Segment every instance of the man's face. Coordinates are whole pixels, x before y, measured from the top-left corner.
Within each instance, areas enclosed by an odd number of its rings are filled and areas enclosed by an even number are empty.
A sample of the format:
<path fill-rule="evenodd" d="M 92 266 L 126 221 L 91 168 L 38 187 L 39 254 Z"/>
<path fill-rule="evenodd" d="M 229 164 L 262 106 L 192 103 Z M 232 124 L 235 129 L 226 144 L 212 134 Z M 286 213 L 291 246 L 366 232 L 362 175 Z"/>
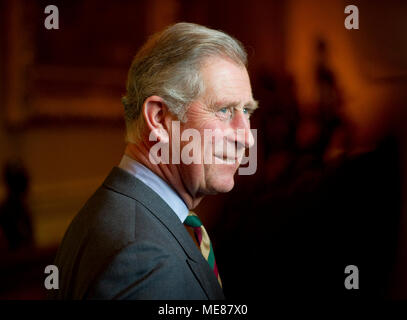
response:
<path fill-rule="evenodd" d="M 205 87 L 205 91 L 202 97 L 190 105 L 186 114 L 187 118 L 186 123 L 181 123 L 181 135 L 184 130 L 192 128 L 199 132 L 201 139 L 199 147 L 201 160 L 200 164 L 193 163 L 188 165 L 181 162 L 180 167 L 180 173 L 187 189 L 193 195 L 204 195 L 230 191 L 234 185 L 234 175 L 244 154 L 245 149 L 251 146 L 254 142 L 250 129 L 249 117 L 256 107 L 257 103 L 253 100 L 249 78 L 246 68 L 223 58 L 209 58 L 202 67 L 201 72 Z M 184 145 L 189 142 L 181 142 L 181 149 Z"/>

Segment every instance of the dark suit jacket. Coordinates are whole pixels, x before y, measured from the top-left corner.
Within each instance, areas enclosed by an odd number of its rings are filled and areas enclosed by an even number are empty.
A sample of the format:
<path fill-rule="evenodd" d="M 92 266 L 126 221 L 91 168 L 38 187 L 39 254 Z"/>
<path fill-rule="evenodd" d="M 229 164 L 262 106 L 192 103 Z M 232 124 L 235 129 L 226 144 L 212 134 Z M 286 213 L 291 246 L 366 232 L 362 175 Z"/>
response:
<path fill-rule="evenodd" d="M 58 250 L 55 264 L 59 269 L 59 289 L 52 291 L 51 298 L 58 299 L 223 299 L 224 295 L 213 272 L 176 214 L 158 195 L 143 183 L 122 169 L 115 166 L 103 184 L 87 202 L 71 223 Z"/>

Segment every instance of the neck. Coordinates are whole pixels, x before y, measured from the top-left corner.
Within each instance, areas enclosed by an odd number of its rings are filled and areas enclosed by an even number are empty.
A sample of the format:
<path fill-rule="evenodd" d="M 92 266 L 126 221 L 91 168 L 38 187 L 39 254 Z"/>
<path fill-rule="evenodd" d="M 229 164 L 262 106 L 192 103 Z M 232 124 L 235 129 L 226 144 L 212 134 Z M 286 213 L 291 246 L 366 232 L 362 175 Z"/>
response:
<path fill-rule="evenodd" d="M 143 141 L 136 144 L 128 143 L 125 150 L 125 154 L 131 158 L 137 161 L 149 169 L 170 185 L 178 194 L 182 198 L 189 210 L 195 209 L 196 207 L 204 197 L 203 195 L 198 196 L 191 193 L 188 189 L 186 185 L 183 180 L 179 170 L 179 166 L 170 164 L 165 164 L 161 163 L 157 164 L 153 164 L 149 159 L 149 154 L 150 146 Z"/>

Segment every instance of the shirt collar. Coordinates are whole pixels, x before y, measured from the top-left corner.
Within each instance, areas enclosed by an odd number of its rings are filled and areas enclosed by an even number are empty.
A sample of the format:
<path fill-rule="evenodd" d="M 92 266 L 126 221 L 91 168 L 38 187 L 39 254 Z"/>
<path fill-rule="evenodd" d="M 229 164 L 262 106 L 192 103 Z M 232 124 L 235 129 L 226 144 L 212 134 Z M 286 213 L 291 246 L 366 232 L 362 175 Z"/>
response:
<path fill-rule="evenodd" d="M 160 196 L 170 207 L 176 214 L 182 223 L 183 223 L 188 215 L 189 211 L 185 203 L 180 197 L 166 182 L 153 172 L 149 169 L 140 163 L 124 154 L 119 165 L 120 168 L 128 172 L 141 181 L 145 184 Z"/>

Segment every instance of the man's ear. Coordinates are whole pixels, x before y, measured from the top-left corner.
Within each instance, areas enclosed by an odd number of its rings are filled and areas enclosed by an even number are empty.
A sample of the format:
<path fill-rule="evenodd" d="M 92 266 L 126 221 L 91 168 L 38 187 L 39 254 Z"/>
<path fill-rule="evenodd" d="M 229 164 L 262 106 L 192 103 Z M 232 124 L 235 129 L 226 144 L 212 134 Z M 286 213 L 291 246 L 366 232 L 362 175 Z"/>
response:
<path fill-rule="evenodd" d="M 157 96 L 150 96 L 144 101 L 143 108 L 143 115 L 145 120 L 146 126 L 149 131 L 149 136 L 153 135 L 155 141 L 159 141 L 163 143 L 168 143 L 169 139 L 169 134 L 165 119 L 169 112 L 168 108 L 164 101 L 161 97 Z"/>

